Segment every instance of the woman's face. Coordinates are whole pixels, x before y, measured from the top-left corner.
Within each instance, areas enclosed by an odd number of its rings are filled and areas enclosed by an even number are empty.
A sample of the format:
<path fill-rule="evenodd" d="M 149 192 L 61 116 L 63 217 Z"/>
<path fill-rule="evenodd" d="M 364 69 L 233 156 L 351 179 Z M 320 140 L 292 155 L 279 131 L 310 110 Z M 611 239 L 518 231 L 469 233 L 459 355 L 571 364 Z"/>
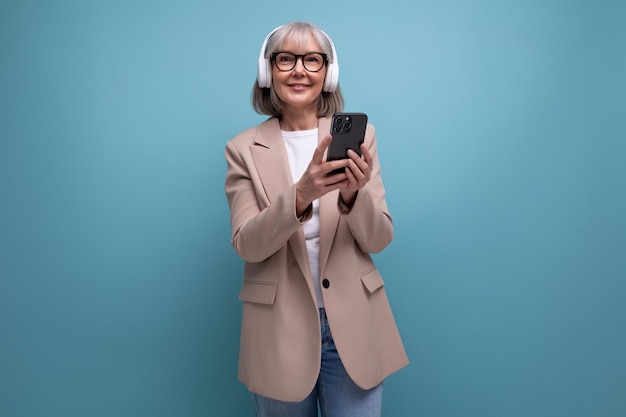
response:
<path fill-rule="evenodd" d="M 289 71 L 282 71 L 276 68 L 275 63 L 272 63 L 272 78 L 273 86 L 277 95 L 283 103 L 284 110 L 288 110 L 289 106 L 292 110 L 310 110 L 317 113 L 317 100 L 322 91 L 325 77 L 327 69 L 325 63 L 322 69 L 316 72 L 310 72 L 305 69 L 301 58 L 297 58 L 295 67 Z M 298 46 L 294 41 L 288 38 L 284 42 L 280 52 L 290 52 L 296 55 L 302 55 L 313 52 L 321 53 L 322 49 L 311 34 L 306 43 Z"/>

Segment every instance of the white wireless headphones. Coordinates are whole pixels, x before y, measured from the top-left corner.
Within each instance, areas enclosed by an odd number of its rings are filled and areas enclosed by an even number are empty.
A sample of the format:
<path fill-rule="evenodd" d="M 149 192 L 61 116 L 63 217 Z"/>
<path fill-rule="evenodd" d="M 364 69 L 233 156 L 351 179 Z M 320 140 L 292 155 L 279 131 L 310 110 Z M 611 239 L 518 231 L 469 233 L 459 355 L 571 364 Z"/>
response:
<path fill-rule="evenodd" d="M 283 25 L 271 31 L 266 37 L 262 45 L 258 62 L 258 74 L 257 79 L 258 83 L 261 88 L 270 88 L 272 81 L 272 76 L 271 59 L 265 57 L 266 48 L 269 40 L 275 32 L 285 26 Z M 327 70 L 323 90 L 327 92 L 332 92 L 336 91 L 338 85 L 339 71 L 337 56 L 333 42 L 329 36 L 324 32 L 320 30 L 320 31 L 328 41 L 331 47 L 332 57 L 327 64 Z"/>

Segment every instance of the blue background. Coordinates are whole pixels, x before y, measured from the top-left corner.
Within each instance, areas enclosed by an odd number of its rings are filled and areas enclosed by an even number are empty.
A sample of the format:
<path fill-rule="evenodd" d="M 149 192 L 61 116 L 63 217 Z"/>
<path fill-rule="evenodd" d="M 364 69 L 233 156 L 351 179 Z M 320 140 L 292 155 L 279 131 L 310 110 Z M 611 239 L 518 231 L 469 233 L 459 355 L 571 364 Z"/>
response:
<path fill-rule="evenodd" d="M 626 2 L 604 0 L 422 1 L 418 0 L 285 2 L 135 1 L 0 1 L 0 415 L 6 417 L 252 416 L 250 396 L 236 378 L 240 313 L 238 294 L 243 265 L 230 246 L 229 214 L 223 191 L 225 142 L 237 133 L 265 119 L 251 110 L 250 97 L 260 45 L 270 29 L 291 20 L 314 21 L 333 38 L 338 51 L 347 111 L 365 111 L 377 128 L 383 174 L 397 234 L 391 246 L 376 256 L 412 364 L 386 380 L 384 416 L 473 417 L 624 417 L 626 409 Z"/>

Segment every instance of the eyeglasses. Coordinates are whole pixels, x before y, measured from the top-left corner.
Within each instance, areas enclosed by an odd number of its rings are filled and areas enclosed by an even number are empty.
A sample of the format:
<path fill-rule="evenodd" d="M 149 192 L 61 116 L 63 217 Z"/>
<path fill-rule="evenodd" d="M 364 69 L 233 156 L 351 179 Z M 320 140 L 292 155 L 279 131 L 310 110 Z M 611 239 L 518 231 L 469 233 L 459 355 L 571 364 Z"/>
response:
<path fill-rule="evenodd" d="M 271 58 L 278 70 L 285 72 L 290 71 L 294 69 L 299 58 L 301 59 L 304 67 L 308 72 L 319 72 L 327 61 L 327 55 L 322 53 L 313 52 L 302 55 L 298 55 L 288 52 L 278 52 L 272 54 Z"/>

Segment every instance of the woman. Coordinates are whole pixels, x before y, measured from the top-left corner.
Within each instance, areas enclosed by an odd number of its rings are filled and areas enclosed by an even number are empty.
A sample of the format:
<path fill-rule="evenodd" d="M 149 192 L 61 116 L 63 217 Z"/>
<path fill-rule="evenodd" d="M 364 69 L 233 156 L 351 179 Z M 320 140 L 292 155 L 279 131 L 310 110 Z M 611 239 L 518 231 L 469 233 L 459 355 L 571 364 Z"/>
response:
<path fill-rule="evenodd" d="M 266 38 L 260 52 L 257 82 L 253 89 L 253 107 L 257 112 L 272 116 L 263 123 L 241 133 L 226 144 L 227 169 L 225 189 L 231 212 L 232 245 L 245 262 L 244 279 L 240 294 L 243 306 L 239 370 L 239 378 L 253 394 L 257 416 L 317 417 L 318 402 L 323 416 L 380 416 L 383 378 L 408 364 L 407 358 L 383 286 L 383 281 L 369 254 L 381 251 L 390 243 L 393 233 L 392 221 L 387 208 L 378 159 L 374 126 L 368 125 L 361 158 L 352 150 L 344 160 L 326 161 L 325 154 L 330 142 L 330 115 L 343 109 L 343 99 L 338 83 L 338 63 L 332 40 L 317 27 L 309 23 L 293 22 L 275 29 Z M 339 174 L 327 175 L 334 169 L 343 169 Z"/>

